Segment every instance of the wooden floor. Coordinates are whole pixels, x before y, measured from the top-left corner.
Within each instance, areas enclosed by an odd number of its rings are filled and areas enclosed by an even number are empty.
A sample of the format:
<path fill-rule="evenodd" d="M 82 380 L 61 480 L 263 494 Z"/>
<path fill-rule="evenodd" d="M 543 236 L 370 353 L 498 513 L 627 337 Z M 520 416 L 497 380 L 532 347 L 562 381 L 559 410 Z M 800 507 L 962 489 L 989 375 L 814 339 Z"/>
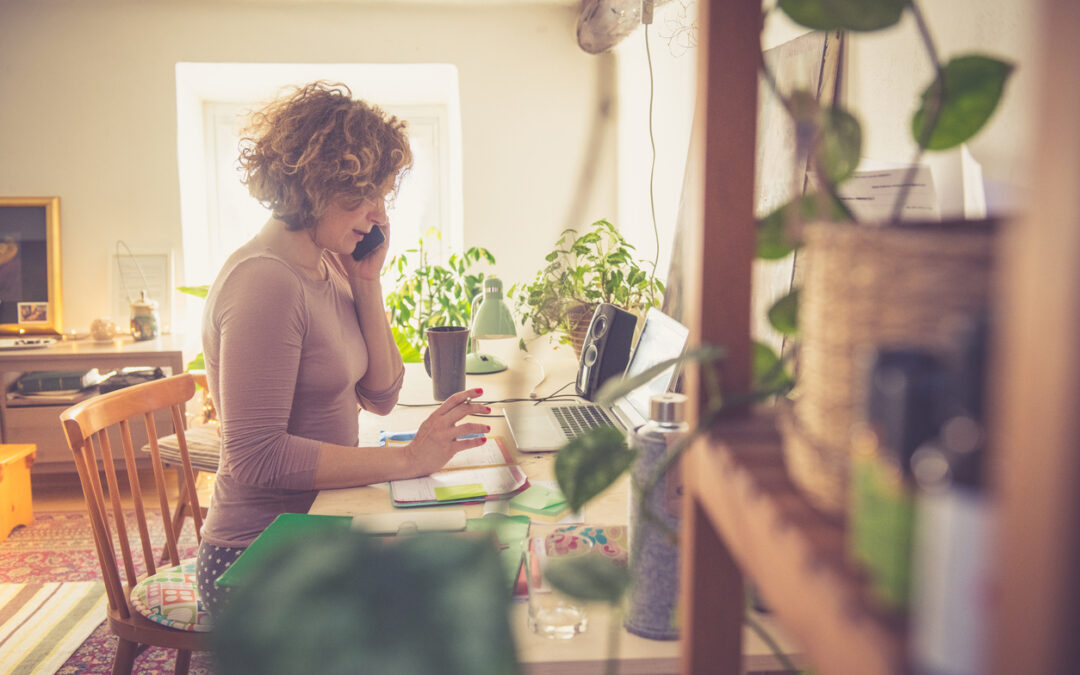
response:
<path fill-rule="evenodd" d="M 80 510 L 85 508 L 85 503 L 77 474 L 53 474 L 31 475 L 31 490 L 35 510 L 51 511 L 56 510 Z M 139 482 L 145 498 L 155 499 L 153 474 L 149 469 L 139 473 Z M 173 470 L 166 470 L 166 482 L 170 504 L 175 504 L 178 492 L 177 473 Z M 128 490 L 122 490 L 121 501 L 126 505 L 131 505 L 131 499 Z M 204 485 L 200 485 L 200 503 L 209 503 L 204 494 Z M 200 483 L 206 483 L 204 476 L 200 474 Z M 126 484 L 126 479 L 122 474 L 119 481 Z"/>

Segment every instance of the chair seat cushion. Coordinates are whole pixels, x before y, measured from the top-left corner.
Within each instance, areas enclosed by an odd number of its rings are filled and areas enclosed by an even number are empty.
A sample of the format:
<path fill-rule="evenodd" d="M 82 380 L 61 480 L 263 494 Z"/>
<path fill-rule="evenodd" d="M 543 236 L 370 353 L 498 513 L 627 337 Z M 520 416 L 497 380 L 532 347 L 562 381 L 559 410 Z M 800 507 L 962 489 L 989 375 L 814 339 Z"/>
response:
<path fill-rule="evenodd" d="M 209 632 L 212 628 L 210 616 L 197 594 L 196 587 L 195 559 L 190 559 L 177 566 L 161 570 L 137 584 L 131 591 L 130 598 L 133 607 L 143 616 L 151 621 L 174 629 L 197 632 Z"/>
<path fill-rule="evenodd" d="M 192 468 L 197 471 L 217 472 L 220 458 L 221 444 L 219 426 L 215 424 L 207 424 L 186 429 L 185 434 Z M 175 433 L 158 439 L 159 452 L 163 461 L 172 464 L 180 464 L 181 460 L 178 442 Z M 148 443 L 141 449 L 146 452 L 151 451 Z"/>

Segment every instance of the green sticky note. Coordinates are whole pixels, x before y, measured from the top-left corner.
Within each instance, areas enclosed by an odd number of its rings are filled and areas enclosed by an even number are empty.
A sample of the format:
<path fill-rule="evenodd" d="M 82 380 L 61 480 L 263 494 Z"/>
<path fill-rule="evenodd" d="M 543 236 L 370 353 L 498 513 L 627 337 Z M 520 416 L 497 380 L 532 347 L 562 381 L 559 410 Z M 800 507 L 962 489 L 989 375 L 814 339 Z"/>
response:
<path fill-rule="evenodd" d="M 540 512 L 552 510 L 557 510 L 565 505 L 566 501 L 565 496 L 558 490 L 539 485 L 531 485 L 528 489 L 513 497 L 510 502 L 511 507 L 527 511 Z"/>
<path fill-rule="evenodd" d="M 453 486 L 435 487 L 435 495 L 437 501 L 446 501 L 482 497 L 488 495 L 482 484 L 475 483 L 469 484 Z"/>

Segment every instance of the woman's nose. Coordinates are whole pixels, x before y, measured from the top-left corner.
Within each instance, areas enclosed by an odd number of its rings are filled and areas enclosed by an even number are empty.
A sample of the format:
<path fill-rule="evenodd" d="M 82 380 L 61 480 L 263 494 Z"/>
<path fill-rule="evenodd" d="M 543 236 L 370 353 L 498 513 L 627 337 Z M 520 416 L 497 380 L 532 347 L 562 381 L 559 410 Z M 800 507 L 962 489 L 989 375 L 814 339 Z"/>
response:
<path fill-rule="evenodd" d="M 379 225 L 384 225 L 388 223 L 388 219 L 386 206 L 384 202 L 380 201 L 375 209 L 372 210 L 371 217 L 374 224 Z"/>

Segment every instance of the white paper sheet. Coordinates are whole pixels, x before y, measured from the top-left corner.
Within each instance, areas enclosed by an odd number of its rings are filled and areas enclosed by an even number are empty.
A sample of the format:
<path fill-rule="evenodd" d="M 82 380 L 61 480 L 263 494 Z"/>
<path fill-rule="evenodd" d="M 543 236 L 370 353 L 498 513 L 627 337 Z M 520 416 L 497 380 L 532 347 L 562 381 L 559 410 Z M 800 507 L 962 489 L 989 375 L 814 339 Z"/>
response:
<path fill-rule="evenodd" d="M 838 193 L 842 201 L 852 212 L 858 221 L 864 223 L 884 223 L 894 219 L 896 204 L 904 186 L 908 186 L 901 217 L 905 221 L 940 221 L 941 211 L 935 188 L 933 175 L 927 166 L 919 166 L 909 183 L 909 166 L 899 166 L 861 170 L 838 186 Z"/>
<path fill-rule="evenodd" d="M 437 472 L 429 476 L 392 482 L 394 501 L 406 503 L 436 501 L 436 489 L 441 488 L 480 484 L 486 495 L 498 495 L 510 493 L 523 485 L 527 478 L 518 466 L 497 466 L 499 467 L 470 469 L 465 468 Z M 457 454 L 444 468 L 478 466 L 506 463 L 506 458 L 495 439 L 489 438 L 484 445 L 469 449 Z"/>

